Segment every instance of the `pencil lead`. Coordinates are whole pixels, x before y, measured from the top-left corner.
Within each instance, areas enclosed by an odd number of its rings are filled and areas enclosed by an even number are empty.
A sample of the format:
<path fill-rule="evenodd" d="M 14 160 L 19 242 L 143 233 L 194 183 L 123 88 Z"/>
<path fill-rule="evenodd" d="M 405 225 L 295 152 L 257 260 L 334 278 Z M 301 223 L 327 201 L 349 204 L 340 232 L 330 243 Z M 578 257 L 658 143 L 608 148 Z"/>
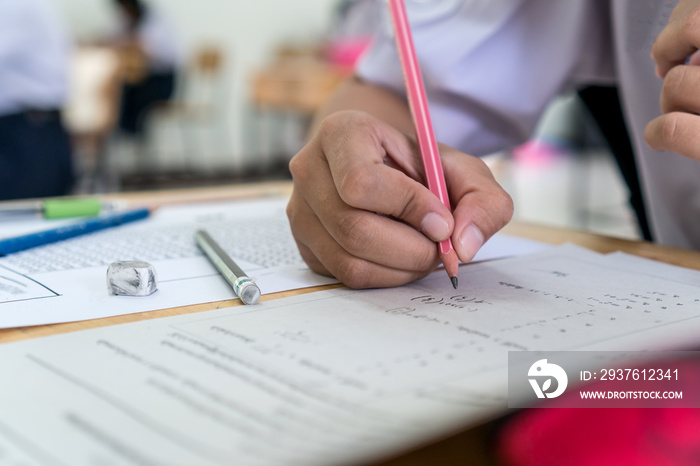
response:
<path fill-rule="evenodd" d="M 455 290 L 456 289 L 458 288 L 458 277 L 454 276 L 455 277 L 450 277 L 450 279 Z"/>

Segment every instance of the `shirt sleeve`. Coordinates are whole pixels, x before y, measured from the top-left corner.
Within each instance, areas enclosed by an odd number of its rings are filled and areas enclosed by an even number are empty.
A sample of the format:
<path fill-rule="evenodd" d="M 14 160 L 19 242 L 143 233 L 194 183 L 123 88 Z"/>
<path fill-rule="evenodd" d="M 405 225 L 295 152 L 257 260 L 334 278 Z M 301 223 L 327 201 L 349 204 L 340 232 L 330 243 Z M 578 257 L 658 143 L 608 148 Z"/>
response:
<path fill-rule="evenodd" d="M 609 6 L 605 0 L 569 0 L 562 2 L 547 0 L 436 0 L 432 2 L 408 0 L 407 5 L 417 54 L 423 74 L 435 131 L 439 141 L 474 155 L 484 155 L 522 143 L 529 138 L 546 107 L 556 95 L 586 83 L 611 83 L 614 79 L 610 34 Z M 383 28 L 377 35 L 372 46 L 358 65 L 356 72 L 364 80 L 404 93 L 404 83 L 387 11 Z"/>
<path fill-rule="evenodd" d="M 25 0 L 21 2 L 0 2 L 0 116 L 29 108 L 48 109 L 59 108 L 64 104 L 67 92 L 68 80 L 68 64 L 71 48 L 71 44 L 56 12 L 45 0 Z"/>

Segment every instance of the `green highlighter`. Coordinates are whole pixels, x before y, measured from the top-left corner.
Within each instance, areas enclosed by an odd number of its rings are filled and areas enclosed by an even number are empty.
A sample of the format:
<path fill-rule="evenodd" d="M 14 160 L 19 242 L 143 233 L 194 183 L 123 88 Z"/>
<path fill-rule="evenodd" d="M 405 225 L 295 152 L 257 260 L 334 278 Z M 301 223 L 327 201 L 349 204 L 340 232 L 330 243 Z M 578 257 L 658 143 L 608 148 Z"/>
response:
<path fill-rule="evenodd" d="M 47 219 L 60 219 L 64 218 L 96 216 L 103 210 L 108 210 L 112 208 L 111 204 L 106 204 L 96 198 L 84 198 L 79 199 L 52 199 L 41 201 L 17 201 L 0 204 L 0 217 L 9 216 L 40 213 Z"/>
<path fill-rule="evenodd" d="M 99 214 L 102 208 L 102 204 L 99 199 L 90 198 L 84 199 L 58 200 L 47 200 L 43 202 L 43 213 L 45 218 L 50 219 L 54 219 L 89 216 L 95 216 Z"/>

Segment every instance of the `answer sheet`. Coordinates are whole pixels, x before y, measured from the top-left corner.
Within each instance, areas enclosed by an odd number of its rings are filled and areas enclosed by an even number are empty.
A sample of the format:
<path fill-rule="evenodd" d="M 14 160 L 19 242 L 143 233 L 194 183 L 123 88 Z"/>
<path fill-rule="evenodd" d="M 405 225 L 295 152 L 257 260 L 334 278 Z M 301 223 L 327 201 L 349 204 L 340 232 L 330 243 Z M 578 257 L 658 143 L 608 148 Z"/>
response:
<path fill-rule="evenodd" d="M 333 283 L 338 281 L 311 272 L 301 258 L 291 233 L 285 211 L 287 197 L 163 207 L 147 219 L 17 253 L 0 259 L 0 328 L 24 326 L 91 319 L 231 299 L 237 296 L 199 250 L 194 240 L 195 230 L 206 229 L 248 275 L 256 281 L 263 294 Z M 120 260 L 142 260 L 154 264 L 158 277 L 158 291 L 149 297 L 110 296 L 107 291 L 106 273 L 109 263 Z M 486 244 L 476 260 L 522 254 L 543 249 L 542 243 L 499 234 Z M 35 221 L 6 230 L 25 232 L 38 229 L 43 222 Z"/>
<path fill-rule="evenodd" d="M 25 465 L 305 465 L 352 464 L 380 458 L 504 411 L 507 399 L 507 353 L 514 350 L 626 350 L 676 348 L 700 333 L 700 273 L 622 255 L 604 256 L 568 245 L 529 256 L 469 265 L 460 268 L 460 290 L 454 291 L 441 270 L 414 284 L 398 288 L 363 291 L 336 289 L 244 306 L 83 331 L 0 346 L 0 364 L 6 377 L 0 387 L 0 456 Z"/>

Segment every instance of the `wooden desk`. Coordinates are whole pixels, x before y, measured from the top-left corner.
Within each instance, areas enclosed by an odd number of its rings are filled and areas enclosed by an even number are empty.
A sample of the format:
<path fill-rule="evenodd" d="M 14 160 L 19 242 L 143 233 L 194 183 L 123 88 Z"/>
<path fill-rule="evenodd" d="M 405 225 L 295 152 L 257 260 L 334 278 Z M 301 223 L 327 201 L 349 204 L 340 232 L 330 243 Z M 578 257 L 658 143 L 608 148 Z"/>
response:
<path fill-rule="evenodd" d="M 505 228 L 505 232 L 511 234 L 553 244 L 572 243 L 603 253 L 620 251 L 694 269 L 700 270 L 700 252 L 696 252 L 656 245 L 650 243 L 610 238 L 588 233 L 528 224 L 514 223 Z M 408 466 L 430 464 L 434 466 L 462 464 L 483 465 L 495 465 L 486 448 L 488 436 L 493 423 L 461 431 L 441 441 L 433 443 L 381 464 L 393 466 Z M 119 194 L 119 198 L 128 200 L 130 204 L 155 206 L 177 203 L 213 201 L 289 194 L 292 186 L 288 181 L 241 186 L 143 193 Z M 238 299 L 202 304 L 79 322 L 0 330 L 0 343 L 20 340 L 117 324 L 190 313 L 241 305 Z M 264 296 L 262 300 L 267 301 L 316 291 L 342 285 L 327 286 L 277 293 Z"/>
<path fill-rule="evenodd" d="M 579 231 L 515 222 L 507 226 L 503 231 L 510 234 L 556 245 L 567 243 L 572 243 L 602 253 L 621 251 L 639 256 L 693 269 L 700 270 L 700 252 L 662 246 L 642 241 L 632 241 L 608 237 Z M 450 466 L 468 464 L 472 466 L 501 466 L 493 456 L 490 443 L 493 434 L 498 426 L 498 419 L 479 426 L 467 428 L 444 439 L 418 448 L 399 457 L 378 464 L 385 466 L 422 466 L 428 464 L 432 466 Z"/>

